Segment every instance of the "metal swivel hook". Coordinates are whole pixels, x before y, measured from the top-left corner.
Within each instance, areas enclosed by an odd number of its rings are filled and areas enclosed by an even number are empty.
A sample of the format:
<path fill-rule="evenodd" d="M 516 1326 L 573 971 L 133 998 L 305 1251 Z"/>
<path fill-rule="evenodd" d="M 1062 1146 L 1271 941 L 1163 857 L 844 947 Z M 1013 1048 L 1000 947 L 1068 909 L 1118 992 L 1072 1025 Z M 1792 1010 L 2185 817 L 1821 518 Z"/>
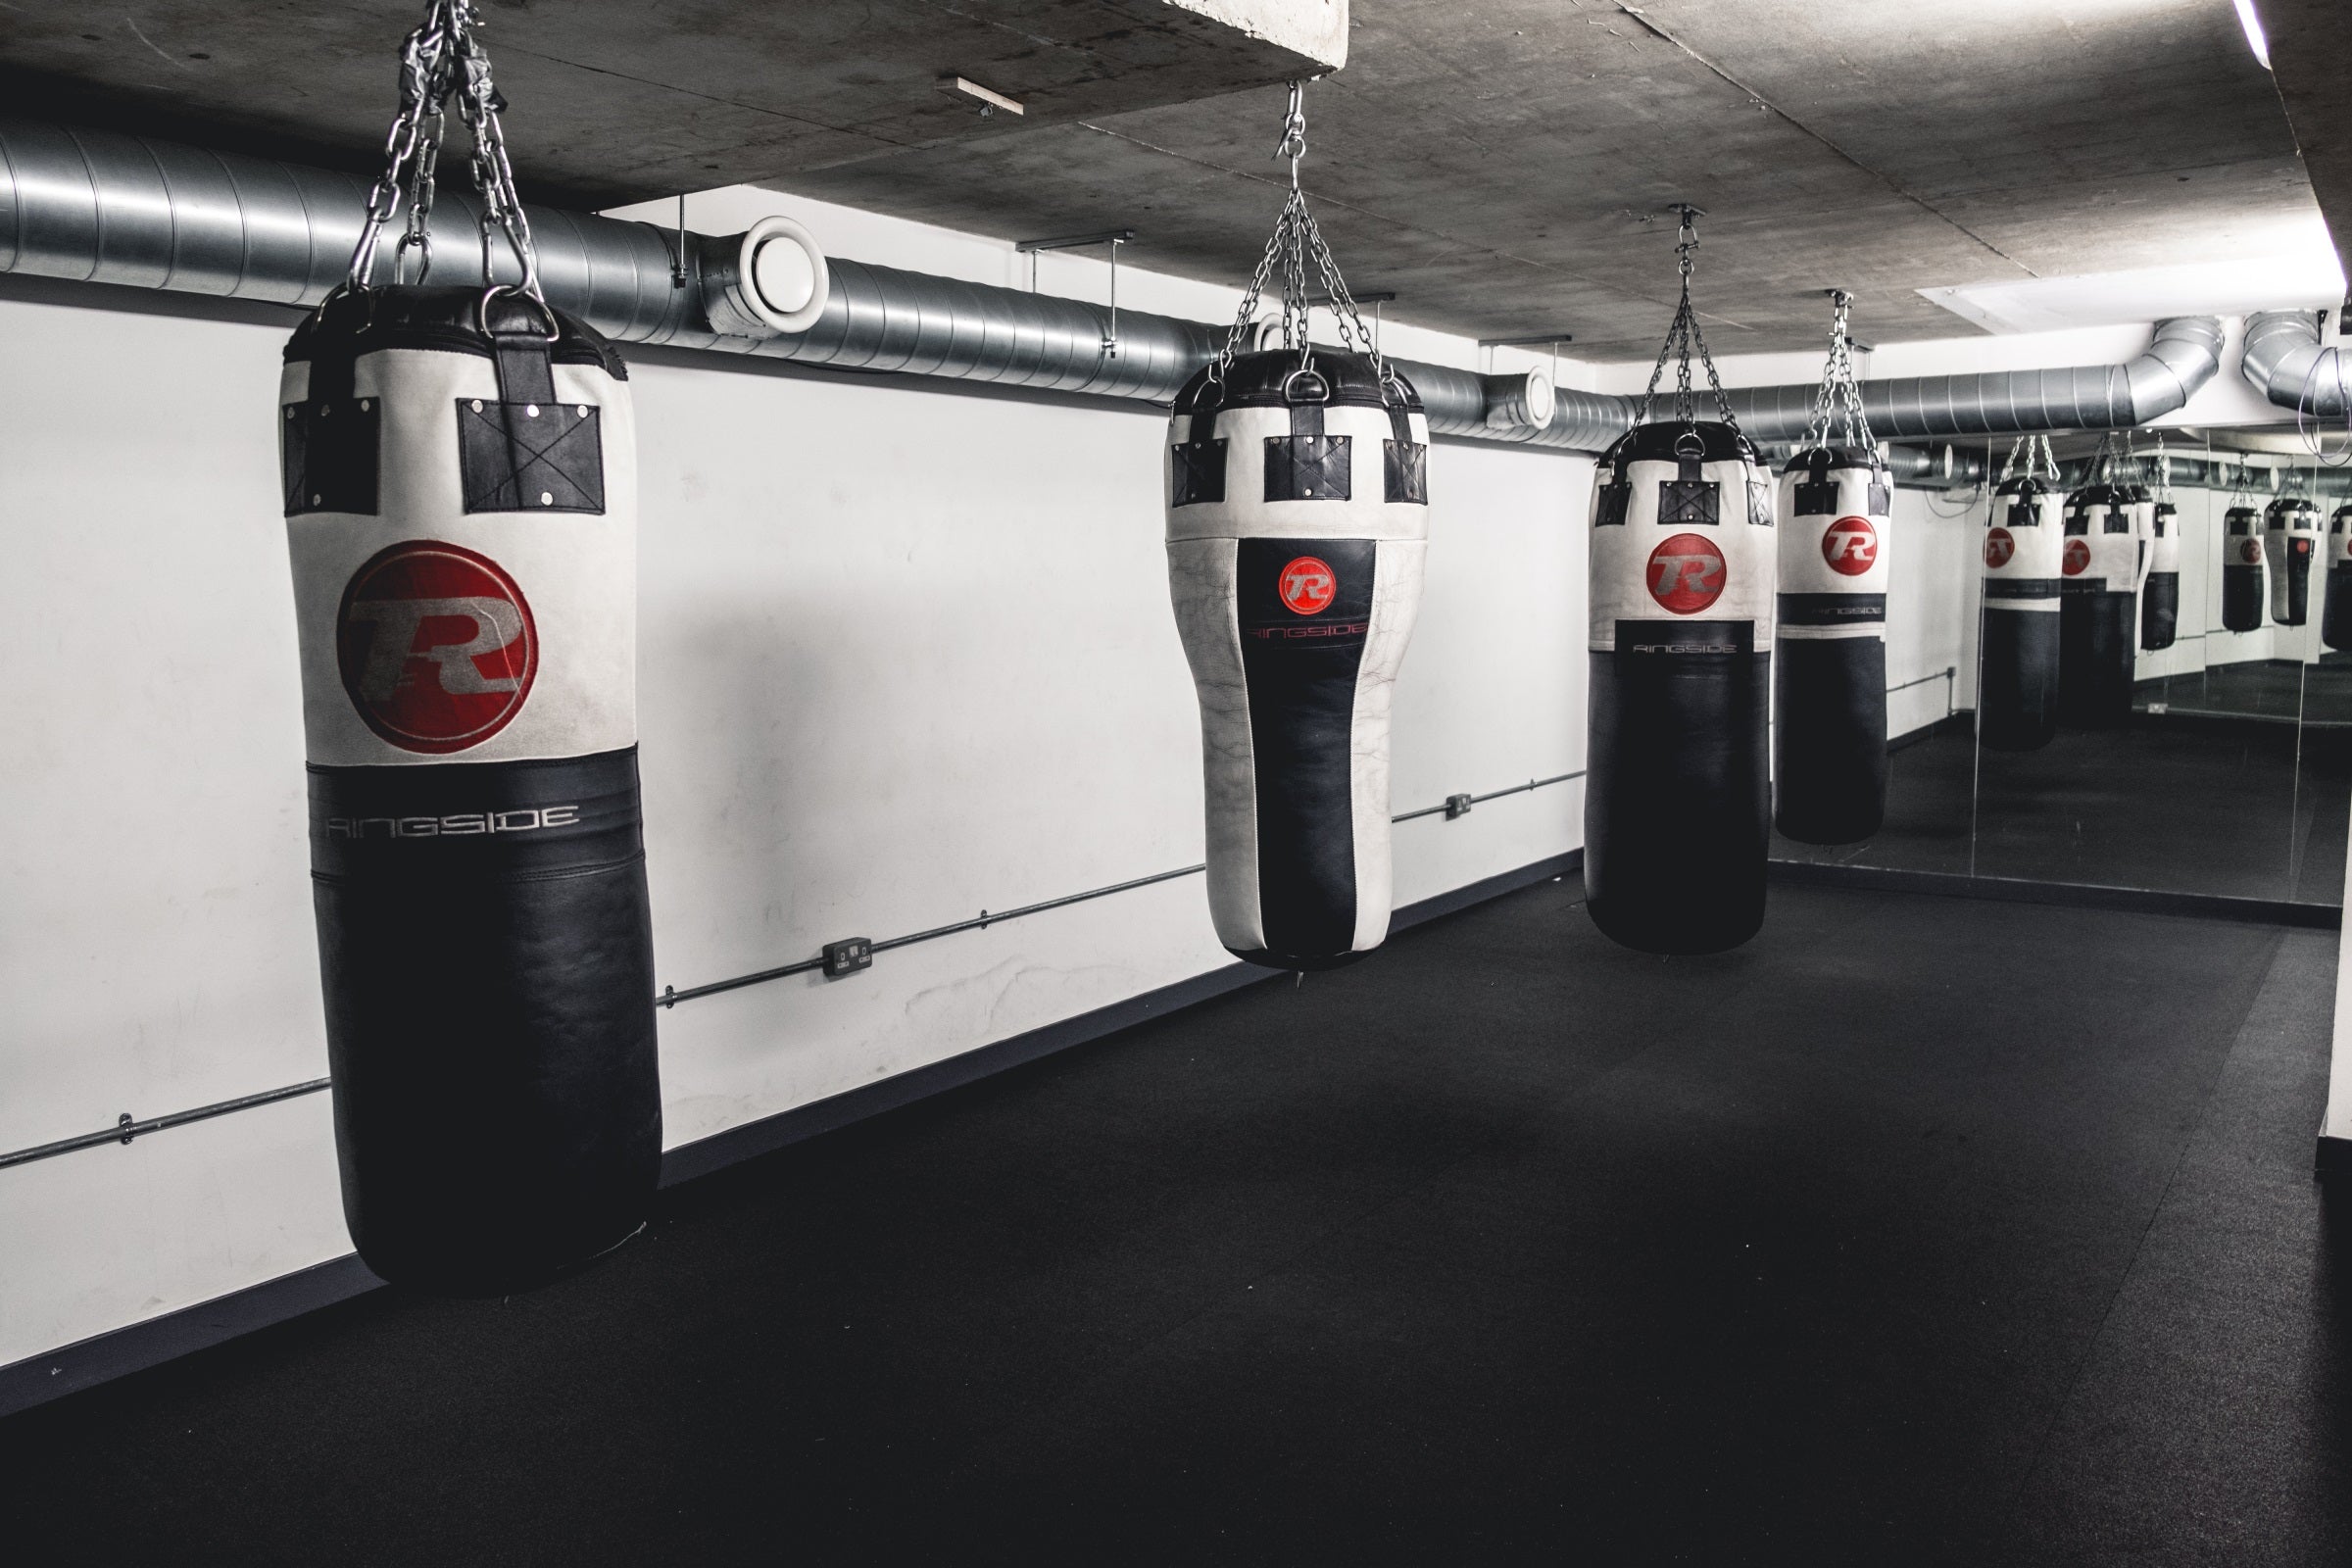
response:
<path fill-rule="evenodd" d="M 1294 80 L 1289 85 L 1289 97 L 1282 138 L 1272 156 L 1278 160 L 1287 158 L 1291 166 L 1291 179 L 1294 190 L 1298 187 L 1298 164 L 1304 153 L 1306 124 L 1303 110 L 1304 80 Z"/>

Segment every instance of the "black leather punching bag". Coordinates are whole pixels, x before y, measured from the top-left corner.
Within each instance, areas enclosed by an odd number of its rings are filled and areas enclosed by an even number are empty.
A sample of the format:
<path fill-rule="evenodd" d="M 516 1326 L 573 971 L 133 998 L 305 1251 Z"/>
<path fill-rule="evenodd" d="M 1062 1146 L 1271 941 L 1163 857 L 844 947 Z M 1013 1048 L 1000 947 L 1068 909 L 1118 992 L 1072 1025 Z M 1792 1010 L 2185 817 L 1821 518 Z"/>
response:
<path fill-rule="evenodd" d="M 1385 388 L 1368 357 L 1319 348 L 1305 369 L 1296 349 L 1245 354 L 1196 374 L 1175 401 L 1168 465 L 1167 551 L 1176 620 L 1196 681 L 1202 721 L 1209 900 L 1219 940 L 1240 957 L 1274 968 L 1312 970 L 1346 965 L 1385 941 L 1392 906 L 1389 775 L 1391 696 L 1419 606 L 1428 527 L 1427 424 L 1417 394 L 1393 371 Z"/>
<path fill-rule="evenodd" d="M 1780 481 L 1773 767 L 1776 827 L 1790 839 L 1817 844 L 1850 844 L 1869 838 L 1884 822 L 1887 777 L 1886 620 L 1891 536 L 1891 483 L 1874 449 L 1817 447 L 1797 454 L 1786 465 Z"/>
<path fill-rule="evenodd" d="M 2327 543 L 2328 567 L 2321 638 L 2328 648 L 2339 651 L 2352 650 L 2352 503 L 2338 508 L 2331 515 Z"/>
<path fill-rule="evenodd" d="M 2057 730 L 2061 674 L 2061 591 L 2063 541 L 2059 498 L 2042 478 L 2027 474 L 2002 481 L 1995 490 L 1983 546 L 1983 605 L 1978 724 L 1979 740 L 1988 749 L 2017 752 L 2036 750 L 2050 743 Z"/>
<path fill-rule="evenodd" d="M 2299 627 L 2308 621 L 2313 565 L 2321 538 L 2318 506 L 2303 496 L 2283 496 L 2272 502 L 2266 512 L 2265 554 L 2270 570 L 2270 614 L 2275 624 Z"/>
<path fill-rule="evenodd" d="M 2257 630 L 2263 625 L 2270 599 L 2269 567 L 2261 513 L 2251 506 L 2227 509 L 2222 531 L 2222 617 L 2225 630 L 2241 633 Z"/>
<path fill-rule="evenodd" d="M 2139 555 L 2127 496 L 2120 487 L 2100 482 L 2068 497 L 2061 563 L 2061 720 L 2070 727 L 2100 728 L 2121 724 L 2129 716 L 2135 662 L 2134 592 Z"/>
<path fill-rule="evenodd" d="M 592 330 L 514 291 L 388 286 L 335 298 L 299 328 L 287 348 L 278 427 L 304 684 L 314 884 L 345 1212 L 362 1259 L 386 1280 L 466 1293 L 524 1285 L 616 1245 L 639 1226 L 655 1187 L 661 1148 L 651 949 L 634 725 L 635 482 L 631 407 L 620 357 Z"/>
<path fill-rule="evenodd" d="M 2151 505 L 2147 564 L 2141 598 L 2141 646 L 2150 652 L 2172 648 L 2177 640 L 2180 600 L 2180 551 L 2179 510 L 2171 500 L 2158 500 Z"/>
<path fill-rule="evenodd" d="M 1763 921 L 1770 820 L 1768 734 L 1777 554 L 1772 487 L 1747 440 L 1727 423 L 1676 421 L 1640 425 L 1616 442 L 1598 464 L 1592 514 L 1590 590 L 1591 667 L 1585 869 L 1590 913 L 1603 933 L 1628 947 L 1660 954 L 1720 952 L 1751 937 Z"/>

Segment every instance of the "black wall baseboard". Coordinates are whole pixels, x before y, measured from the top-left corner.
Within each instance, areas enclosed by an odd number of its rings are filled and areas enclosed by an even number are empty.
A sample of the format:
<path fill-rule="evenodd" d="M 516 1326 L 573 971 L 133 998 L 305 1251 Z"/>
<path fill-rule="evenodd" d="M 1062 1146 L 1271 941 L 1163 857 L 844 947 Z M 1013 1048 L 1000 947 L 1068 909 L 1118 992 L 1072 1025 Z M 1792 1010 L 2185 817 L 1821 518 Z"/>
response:
<path fill-rule="evenodd" d="M 1772 859 L 1768 866 L 1772 880 L 1792 885 L 1813 885 L 2161 914 L 2334 930 L 2341 929 L 2344 914 L 2340 906 L 2285 901 L 1921 871 L 1833 863 Z"/>
<path fill-rule="evenodd" d="M 662 1187 L 668 1188 L 1159 1017 L 1280 975 L 1239 962 L 673 1149 L 663 1156 Z M 372 1292 L 384 1284 L 354 1255 L 348 1254 L 0 1368 L 0 1418 Z M 1400 931 L 1581 868 L 1582 850 L 1544 859 L 1396 909 L 1391 931 Z"/>

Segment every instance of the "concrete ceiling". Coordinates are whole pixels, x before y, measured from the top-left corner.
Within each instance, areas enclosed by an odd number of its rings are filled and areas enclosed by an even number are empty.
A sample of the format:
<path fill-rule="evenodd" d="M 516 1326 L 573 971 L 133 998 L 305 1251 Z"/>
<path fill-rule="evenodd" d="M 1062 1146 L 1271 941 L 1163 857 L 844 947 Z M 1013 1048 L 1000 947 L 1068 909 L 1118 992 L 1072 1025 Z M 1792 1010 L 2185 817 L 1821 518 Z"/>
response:
<path fill-rule="evenodd" d="M 2325 212 L 2339 257 L 2352 259 L 2352 90 L 2346 86 L 2347 66 L 2352 64 L 2352 5 L 2345 0 L 2257 0 L 2259 14 L 2266 24 L 2278 89 L 2295 131 L 2315 192 Z"/>
<path fill-rule="evenodd" d="M 482 0 L 483 42 L 509 103 L 508 137 L 526 196 L 601 207 L 997 134 L 1005 123 L 1032 127 L 1278 81 L 1345 58 L 1347 0 Z M 425 12 L 421 0 L 150 0 L 101 8 L 76 0 L 7 0 L 0 4 L 0 107 L 358 168 L 379 161 L 396 95 L 398 46 Z M 1022 103 L 1024 115 L 991 114 L 941 85 L 957 74 Z"/>
<path fill-rule="evenodd" d="M 1697 297 L 1718 353 L 1805 348 L 1825 333 L 1824 287 L 1854 290 L 1858 334 L 1873 341 L 1962 335 L 1974 328 L 1914 294 L 1919 288 L 2229 260 L 2275 241 L 2281 224 L 2310 223 L 2314 200 L 2276 92 L 2245 45 L 2230 0 L 1653 0 L 1637 9 L 1608 0 L 1357 0 L 1349 67 L 1311 89 L 1307 189 L 1353 286 L 1396 292 L 1391 318 L 1479 336 L 1572 330 L 1581 355 L 1621 360 L 1653 350 L 1673 302 L 1672 226 L 1658 210 L 1679 199 L 1706 208 Z M 777 187 L 1007 237 L 1136 226 L 1135 263 L 1192 276 L 1240 279 L 1256 259 L 1280 196 L 1269 153 L 1281 115 L 1278 88 L 1062 124 L 768 181 Z"/>
<path fill-rule="evenodd" d="M 1826 286 L 1853 289 L 1860 336 L 1881 342 L 1972 331 L 1915 290 L 2241 259 L 2313 222 L 2314 199 L 2278 93 L 2245 45 L 2227 0 L 1360 0 L 1346 67 L 1310 90 L 1309 194 L 1354 286 L 1397 293 L 1391 318 L 1484 337 L 1567 330 L 1592 359 L 1646 357 L 1673 305 L 1671 201 L 1707 208 L 1697 294 L 1718 353 L 1806 348 L 1822 339 Z M 1138 265 L 1237 283 L 1257 258 L 1281 194 L 1271 159 L 1284 79 L 1315 53 L 1250 17 L 1332 18 L 1336 0 L 484 0 L 519 174 L 535 198 L 600 206 L 745 180 L 1007 238 L 1134 226 Z M 397 38 L 422 10 L 416 0 L 146 0 L 103 10 L 68 0 L 0 0 L 0 106 L 364 169 L 379 156 Z M 2348 121 L 2332 83 L 2341 46 L 2306 48 L 2279 85 L 2352 202 L 2352 149 L 2324 139 Z M 2346 0 L 2260 0 L 2281 33 L 2345 25 Z M 1029 116 L 983 119 L 937 84 L 954 72 L 1027 102 Z"/>

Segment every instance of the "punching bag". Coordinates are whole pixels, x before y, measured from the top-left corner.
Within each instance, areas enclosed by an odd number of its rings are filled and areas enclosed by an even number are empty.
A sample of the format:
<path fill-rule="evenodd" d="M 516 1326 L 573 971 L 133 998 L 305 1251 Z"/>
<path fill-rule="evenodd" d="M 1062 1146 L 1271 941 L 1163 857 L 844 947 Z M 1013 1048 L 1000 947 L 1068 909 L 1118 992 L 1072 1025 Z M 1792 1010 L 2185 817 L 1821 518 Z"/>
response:
<path fill-rule="evenodd" d="M 2316 504 L 2301 496 L 2283 496 L 2272 502 L 2266 512 L 2265 552 L 2270 569 L 2270 612 L 2274 623 L 2298 627 L 2308 620 L 2312 565 L 2318 553 L 2320 519 Z"/>
<path fill-rule="evenodd" d="M 1209 899 L 1214 927 L 1226 948 L 1250 962 L 1297 971 L 1350 963 L 1385 940 L 1392 906 L 1389 791 L 1390 702 L 1420 601 L 1428 525 L 1426 418 L 1410 386 L 1361 355 L 1317 349 L 1305 369 L 1296 349 L 1244 354 L 1195 374 L 1176 399 L 1168 457 L 1167 551 L 1175 614 L 1200 698 L 1203 744 Z"/>
<path fill-rule="evenodd" d="M 2321 637 L 2328 648 L 2339 651 L 2352 650 L 2352 503 L 2338 508 L 2330 516 L 2327 547 L 2328 567 Z"/>
<path fill-rule="evenodd" d="M 2153 502 L 2150 514 L 2151 538 L 2148 545 L 2147 565 L 2141 599 L 2141 645 L 2150 652 L 2170 649 L 2177 640 L 2180 598 L 2180 542 L 2178 506 L 2170 500 Z"/>
<path fill-rule="evenodd" d="M 2018 752 L 2036 750 L 2048 744 L 2057 729 L 2061 673 L 2061 594 L 2063 540 L 2059 498 L 2041 478 L 2031 474 L 2003 480 L 1995 490 L 1983 546 L 1983 606 L 1978 728 L 1981 743 L 1989 749 Z"/>
<path fill-rule="evenodd" d="M 2102 482 L 2068 497 L 2061 564 L 2061 719 L 2071 727 L 2112 727 L 2129 715 L 2134 669 L 2135 627 L 2133 617 L 2139 547 L 2133 533 L 2129 499 L 2120 487 Z"/>
<path fill-rule="evenodd" d="M 2222 536 L 2223 558 L 2223 626 L 2228 631 L 2241 633 L 2261 628 L 2270 599 L 2270 575 L 2261 514 L 2253 507 L 2231 507 L 2226 512 Z"/>
<path fill-rule="evenodd" d="M 1780 478 L 1773 765 L 1776 827 L 1788 838 L 1815 844 L 1850 844 L 1871 837 L 1884 821 L 1887 778 L 1886 606 L 1889 569 L 1891 483 L 1874 449 L 1814 447 L 1790 459 Z"/>
<path fill-rule="evenodd" d="M 1776 565 L 1772 488 L 1746 439 L 1728 423 L 1676 421 L 1639 425 L 1609 448 L 1596 469 L 1591 532 L 1589 733 L 1585 873 L 1590 913 L 1604 934 L 1629 947 L 1660 954 L 1715 952 L 1745 942 L 1762 924 L 1770 819 L 1768 737 Z"/>
<path fill-rule="evenodd" d="M 297 330 L 285 351 L 277 427 L 304 694 L 313 881 L 344 1212 L 361 1259 L 387 1281 L 466 1294 L 528 1285 L 614 1247 L 641 1225 L 659 1171 L 661 1137 L 650 928 L 635 752 L 635 441 L 624 366 L 610 344 L 540 298 L 535 252 L 502 149 L 499 96 L 466 0 L 435 0 L 403 48 L 403 104 L 345 280 Z M 397 281 L 405 239 L 381 287 L 378 242 L 405 195 L 411 237 L 428 233 L 439 124 L 455 108 L 476 148 L 478 268 L 512 267 L 521 282 L 434 287 Z"/>
<path fill-rule="evenodd" d="M 287 348 L 278 426 L 304 683 L 314 888 L 346 1218 L 362 1259 L 384 1279 L 465 1292 L 521 1285 L 610 1249 L 638 1228 L 653 1194 L 661 1149 L 650 928 L 641 828 L 634 709 L 635 487 L 631 408 L 620 357 L 591 329 L 514 290 L 390 287 L 340 295 L 300 326 Z"/>

